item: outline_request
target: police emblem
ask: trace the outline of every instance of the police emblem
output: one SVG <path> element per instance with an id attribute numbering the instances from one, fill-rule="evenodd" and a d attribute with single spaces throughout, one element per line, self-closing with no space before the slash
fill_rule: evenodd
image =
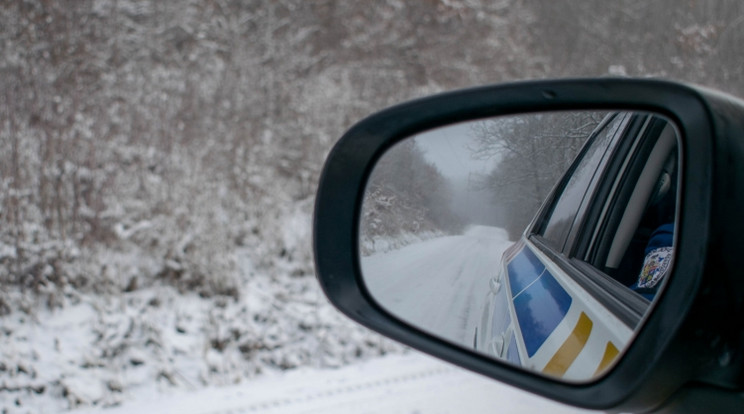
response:
<path id="1" fill-rule="evenodd" d="M 653 288 L 663 279 L 670 267 L 673 255 L 673 247 L 662 247 L 653 250 L 647 254 L 644 260 L 643 268 L 638 283 L 638 288 Z"/>

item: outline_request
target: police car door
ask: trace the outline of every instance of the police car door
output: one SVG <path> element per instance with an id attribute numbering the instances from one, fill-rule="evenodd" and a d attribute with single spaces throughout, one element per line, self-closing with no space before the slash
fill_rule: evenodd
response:
<path id="1" fill-rule="evenodd" d="M 580 250 L 584 259 L 592 248 L 588 247 L 599 226 L 604 226 L 608 200 L 615 200 L 613 191 L 625 187 L 618 184 L 618 177 L 624 177 L 631 163 L 629 155 L 637 152 L 639 139 L 648 127 L 648 116 L 617 113 L 609 117 L 602 123 L 525 233 L 517 251 L 506 264 L 507 281 L 511 295 L 512 337 L 506 354 L 518 355 L 520 364 L 549 375 L 571 379 L 586 379 L 601 374 L 614 360 L 630 339 L 648 304 L 620 283 L 585 261 L 576 259 L 576 252 Z"/>

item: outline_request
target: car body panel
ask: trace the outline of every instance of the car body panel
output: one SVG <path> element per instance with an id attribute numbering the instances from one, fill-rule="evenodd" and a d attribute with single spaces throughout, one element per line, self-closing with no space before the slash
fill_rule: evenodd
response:
<path id="1" fill-rule="evenodd" d="M 630 114 L 620 112 L 608 115 L 591 135 L 574 164 L 556 186 L 552 193 L 560 193 L 560 198 L 553 200 L 550 196 L 514 247 L 503 255 L 501 273 L 495 279 L 500 284 L 505 284 L 510 295 L 489 293 L 487 301 L 490 311 L 485 311 L 483 317 L 488 319 L 481 322 L 481 338 L 476 343 L 476 348 L 498 358 L 514 361 L 535 371 L 569 380 L 579 380 L 599 375 L 607 369 L 631 339 L 633 330 L 610 312 L 528 238 L 543 225 L 538 219 L 547 215 L 558 216 L 559 228 L 549 226 L 542 229 L 552 240 L 548 243 L 558 250 L 570 248 L 579 235 L 583 216 L 599 187 L 618 143 L 629 134 L 632 118 Z M 500 312 L 510 312 L 506 319 Z M 510 345 L 505 349 L 503 345 L 508 341 Z M 497 304 L 505 300 L 508 305 Z M 631 136 L 636 142 L 641 138 Z M 606 179 L 615 181 L 614 176 Z"/>
<path id="2" fill-rule="evenodd" d="M 476 346 L 481 351 L 548 375 L 577 380 L 598 375 L 608 368 L 631 338 L 633 331 L 605 309 L 557 266 L 551 264 L 549 258 L 527 239 L 517 243 L 517 253 L 505 261 L 498 279 L 507 286 L 495 293 L 489 292 L 488 305 L 481 323 L 482 335 Z"/>

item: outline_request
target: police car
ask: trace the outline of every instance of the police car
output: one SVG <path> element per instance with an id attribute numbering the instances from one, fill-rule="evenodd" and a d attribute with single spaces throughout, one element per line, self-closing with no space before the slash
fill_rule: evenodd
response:
<path id="1" fill-rule="evenodd" d="M 586 380 L 600 375 L 607 370 L 630 341 L 645 315 L 671 267 L 673 238 L 677 198 L 678 139 L 674 126 L 661 116 L 638 112 L 617 112 L 608 115 L 590 136 L 573 164 L 553 190 L 519 240 L 503 254 L 501 267 L 490 281 L 488 296 L 479 325 L 474 334 L 474 345 L 477 350 L 543 374 L 568 380 Z"/>

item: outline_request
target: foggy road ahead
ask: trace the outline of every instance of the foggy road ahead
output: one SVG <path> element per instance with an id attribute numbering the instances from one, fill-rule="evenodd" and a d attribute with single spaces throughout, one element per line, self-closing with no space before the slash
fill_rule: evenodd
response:
<path id="1" fill-rule="evenodd" d="M 473 335 L 489 286 L 489 279 L 496 274 L 502 253 L 511 244 L 504 229 L 482 226 L 469 228 L 464 235 L 440 237 L 404 247 L 398 250 L 373 255 L 362 259 L 362 266 L 365 282 L 373 296 L 382 306 L 403 319 L 447 339 L 472 347 Z"/>

